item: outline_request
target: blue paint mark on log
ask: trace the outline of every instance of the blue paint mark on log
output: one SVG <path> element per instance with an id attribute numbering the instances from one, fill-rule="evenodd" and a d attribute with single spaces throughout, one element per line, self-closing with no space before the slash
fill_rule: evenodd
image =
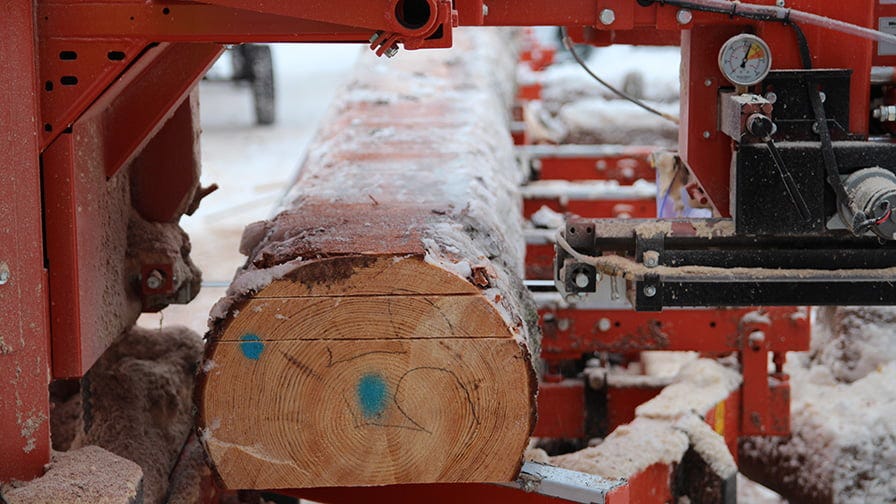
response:
<path id="1" fill-rule="evenodd" d="M 259 360 L 260 356 L 264 349 L 264 344 L 258 336 L 254 334 L 249 333 L 244 335 L 240 339 L 240 349 L 245 357 L 252 360 Z"/>
<path id="2" fill-rule="evenodd" d="M 383 377 L 378 374 L 364 374 L 357 383 L 357 399 L 363 415 L 367 419 L 378 416 L 382 414 L 386 406 L 388 395 L 388 387 Z"/>

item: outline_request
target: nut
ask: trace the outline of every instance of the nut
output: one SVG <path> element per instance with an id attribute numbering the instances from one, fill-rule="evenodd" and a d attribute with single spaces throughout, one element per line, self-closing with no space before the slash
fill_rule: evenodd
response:
<path id="1" fill-rule="evenodd" d="M 659 252 L 650 250 L 643 253 L 642 259 L 645 266 L 649 268 L 656 268 L 659 264 Z"/>
<path id="2" fill-rule="evenodd" d="M 607 8 L 600 11 L 599 18 L 600 22 L 604 25 L 611 25 L 615 22 L 616 16 L 614 10 Z"/>
<path id="3" fill-rule="evenodd" d="M 146 287 L 151 290 L 155 290 L 159 289 L 163 286 L 164 282 L 164 274 L 160 270 L 156 269 L 150 272 L 150 273 L 144 281 Z"/>
<path id="4" fill-rule="evenodd" d="M 676 15 L 676 19 L 678 23 L 684 25 L 689 23 L 693 20 L 693 16 L 690 10 L 684 9 L 679 9 Z"/>

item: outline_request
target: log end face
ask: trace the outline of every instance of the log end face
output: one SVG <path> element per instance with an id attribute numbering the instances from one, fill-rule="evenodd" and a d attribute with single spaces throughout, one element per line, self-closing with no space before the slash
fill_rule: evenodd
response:
<path id="1" fill-rule="evenodd" d="M 494 305 L 476 287 L 460 277 L 414 257 L 363 258 L 352 263 L 318 265 L 308 273 L 299 268 L 288 279 L 278 280 L 239 307 L 238 314 L 212 334 L 197 395 L 201 439 L 220 479 L 227 488 L 258 489 L 378 485 L 404 483 L 510 481 L 516 477 L 528 437 L 534 425 L 535 393 L 531 357 Z M 320 271 L 341 271 L 326 282 Z"/>
<path id="2" fill-rule="evenodd" d="M 531 365 L 526 350 L 511 338 L 481 338 L 473 339 L 420 339 L 359 341 L 317 340 L 219 342 L 201 393 L 200 433 L 221 481 L 229 488 L 295 488 L 329 486 L 355 486 L 409 483 L 487 481 L 508 481 L 514 479 L 533 423 L 534 397 L 530 382 Z"/>

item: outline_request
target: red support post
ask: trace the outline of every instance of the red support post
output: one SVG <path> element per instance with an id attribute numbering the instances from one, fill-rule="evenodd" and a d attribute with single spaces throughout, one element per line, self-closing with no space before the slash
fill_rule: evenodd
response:
<path id="1" fill-rule="evenodd" d="M 34 26 L 35 1 L 7 2 L 4 12 L 3 28 L 0 32 L 0 165 L 0 180 L 3 190 L 0 200 L 0 483 L 14 479 L 27 480 L 39 475 L 50 454 L 49 423 L 49 325 L 47 313 L 47 282 L 44 261 L 38 137 L 37 56 Z"/>
<path id="2" fill-rule="evenodd" d="M 44 152 L 44 186 L 46 206 L 47 254 L 50 267 L 50 293 L 53 334 L 53 375 L 58 378 L 82 376 L 124 327 L 128 310 L 140 310 L 123 297 L 130 279 L 126 278 L 124 252 L 127 245 L 127 215 L 121 220 L 122 194 L 130 189 L 120 170 L 134 159 L 169 120 L 223 48 L 214 44 L 160 44 L 146 53 L 73 124 L 69 132 L 58 137 Z M 197 136 L 191 111 L 175 120 L 174 129 L 191 132 L 179 152 L 190 149 Z M 174 192 L 181 190 L 172 185 L 168 188 Z M 180 174 L 190 179 L 191 172 Z"/>

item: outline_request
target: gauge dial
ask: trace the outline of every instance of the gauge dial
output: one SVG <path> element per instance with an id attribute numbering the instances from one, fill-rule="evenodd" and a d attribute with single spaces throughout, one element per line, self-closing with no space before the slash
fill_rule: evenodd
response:
<path id="1" fill-rule="evenodd" d="M 771 69 L 772 61 L 772 56 L 768 46 L 763 40 L 753 34 L 743 34 L 732 37 L 722 47 L 719 54 L 719 66 L 726 79 L 738 86 L 748 86 L 756 84 L 765 79 Z"/>

